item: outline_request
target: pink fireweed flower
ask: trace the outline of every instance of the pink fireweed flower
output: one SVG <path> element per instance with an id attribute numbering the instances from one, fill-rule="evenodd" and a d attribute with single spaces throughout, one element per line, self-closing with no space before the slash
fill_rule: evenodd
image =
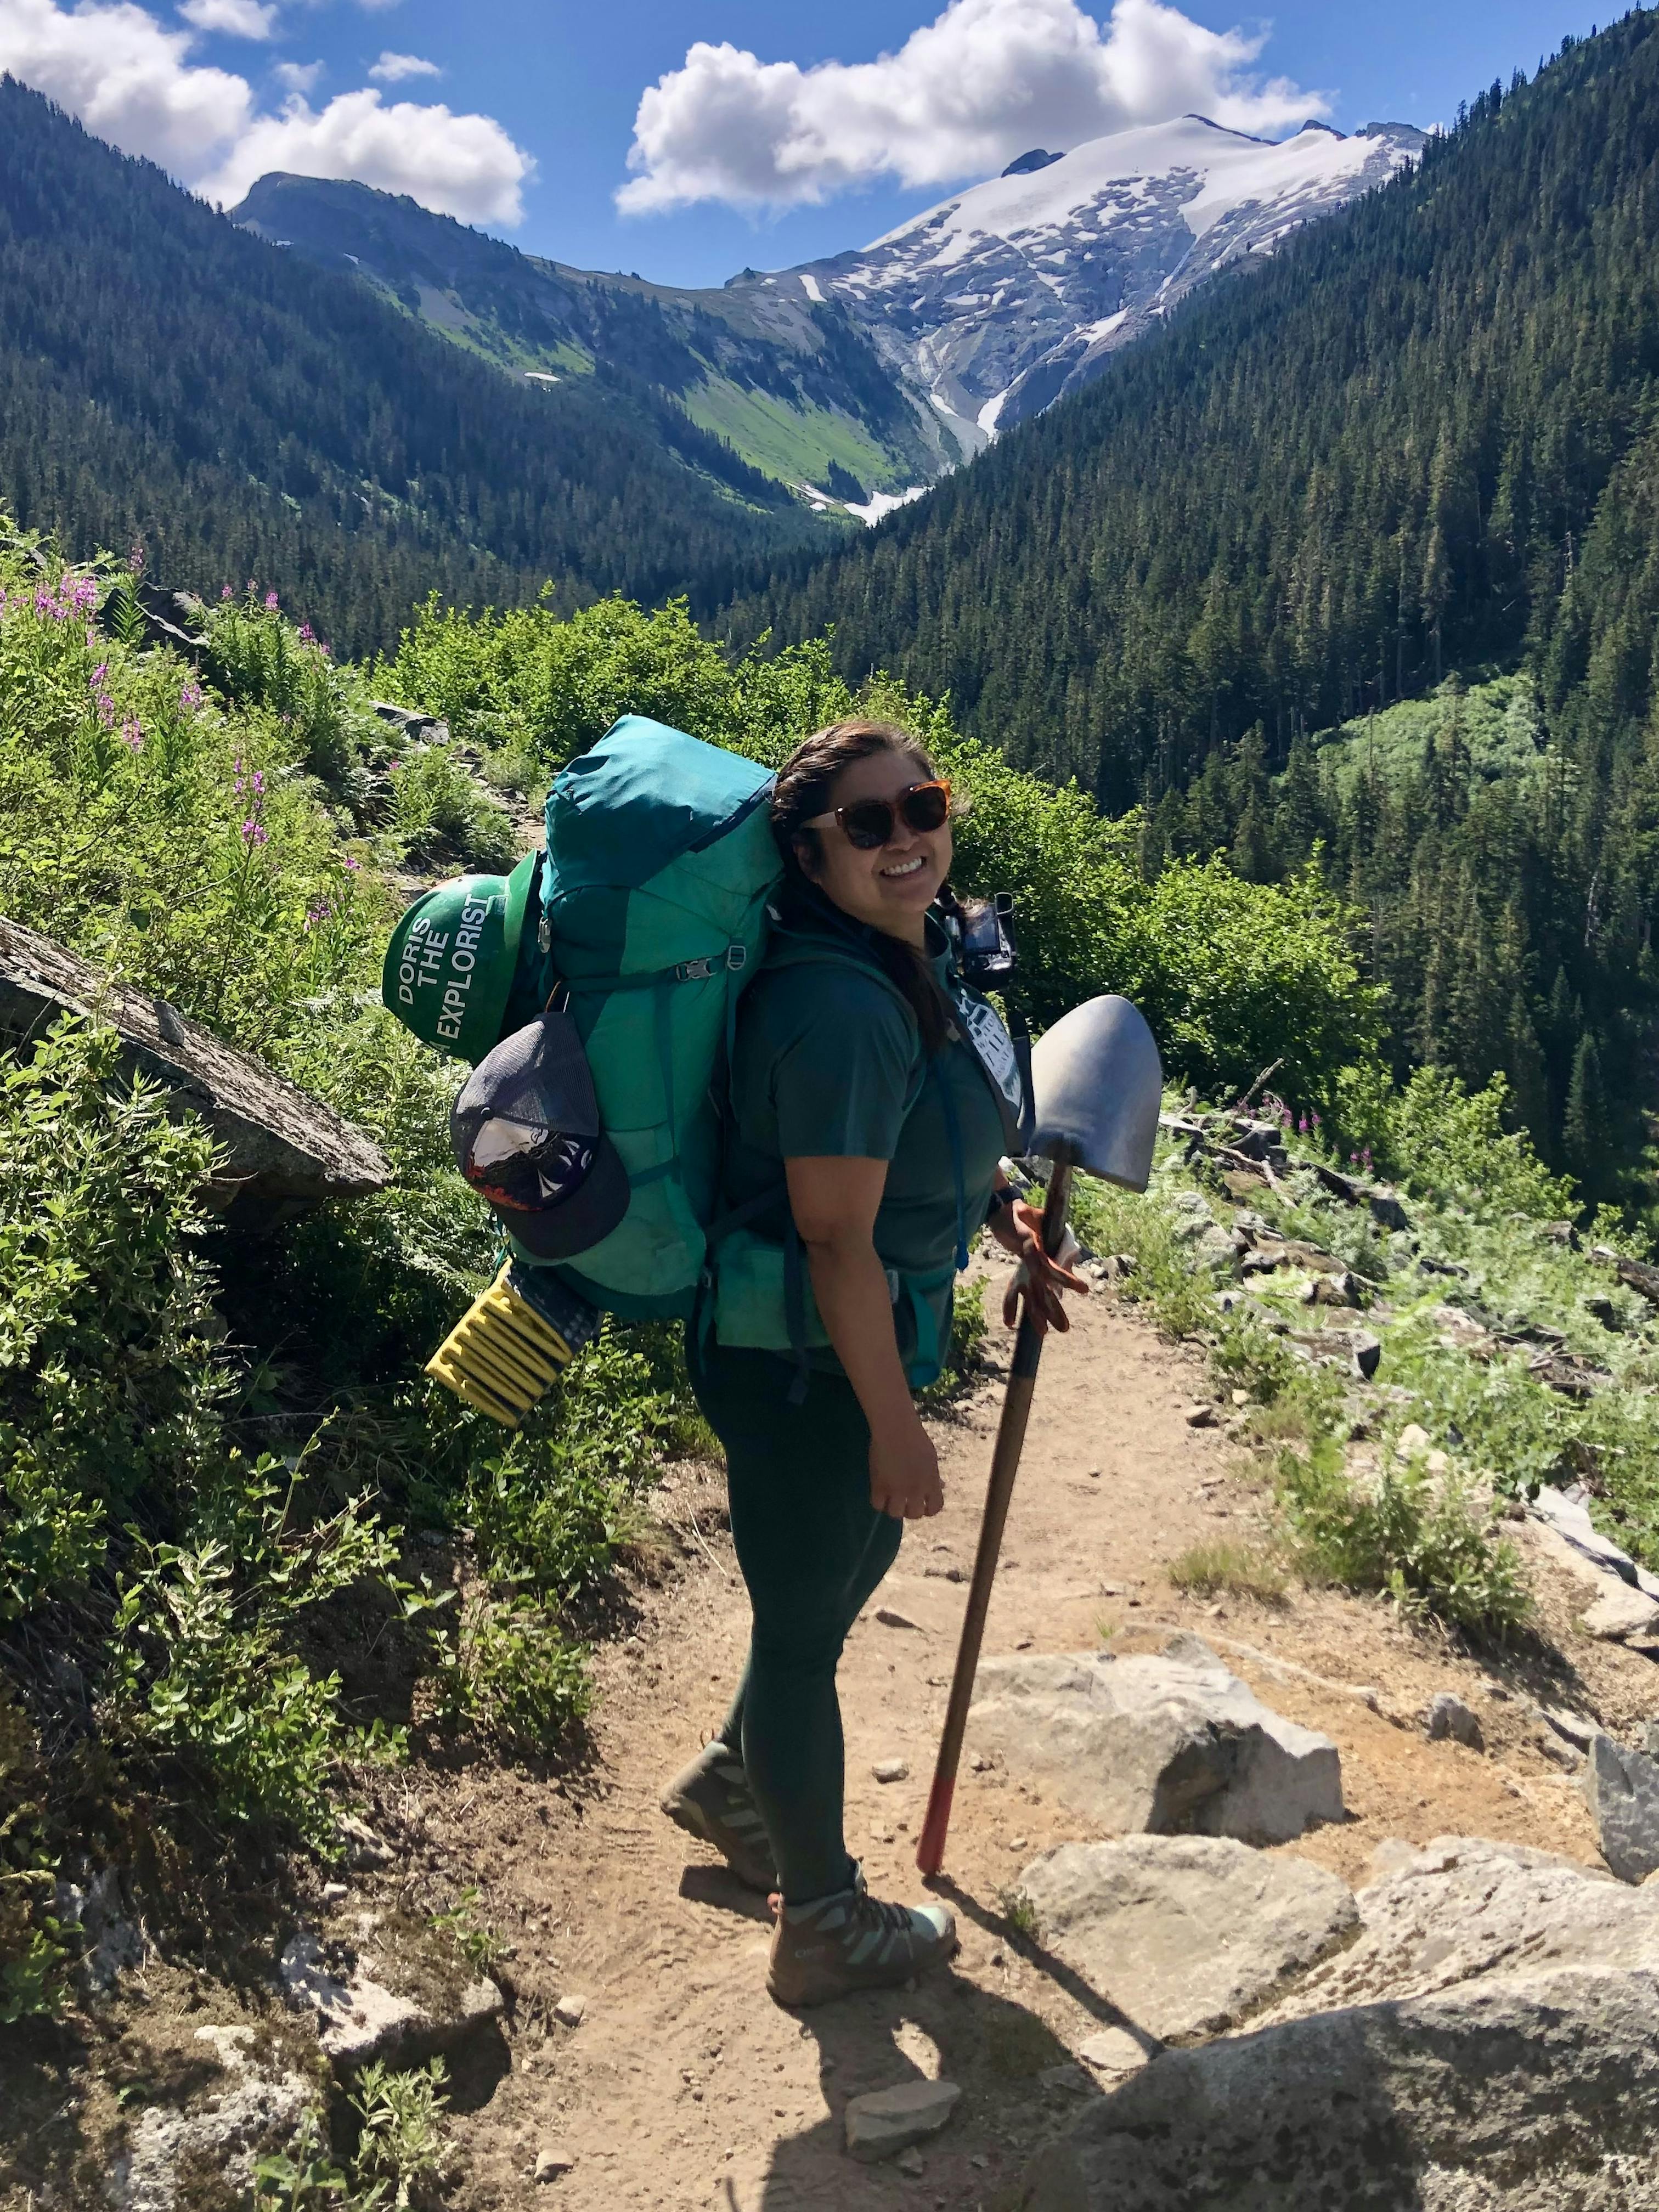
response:
<path id="1" fill-rule="evenodd" d="M 234 597 L 233 588 L 228 582 L 222 585 L 221 599 L 222 602 L 231 600 Z"/>
<path id="2" fill-rule="evenodd" d="M 242 823 L 240 834 L 245 845 L 251 848 L 266 844 L 269 841 L 269 832 L 256 817 L 251 816 Z"/>
<path id="3" fill-rule="evenodd" d="M 192 711 L 202 707 L 204 695 L 199 684 L 193 680 L 186 682 L 181 690 L 179 699 L 180 708 L 188 711 Z"/>
<path id="4" fill-rule="evenodd" d="M 324 898 L 313 906 L 307 912 L 303 927 L 308 932 L 329 917 L 334 911 L 332 902 Z"/>
<path id="5" fill-rule="evenodd" d="M 315 644 L 317 641 L 315 633 L 308 622 L 302 622 L 298 629 L 297 635 L 301 642 L 309 645 Z"/>
<path id="6" fill-rule="evenodd" d="M 1306 1136 L 1310 1132 L 1310 1121 L 1305 1113 L 1300 1119 L 1297 1125 L 1298 1133 Z"/>
<path id="7" fill-rule="evenodd" d="M 117 708 L 112 697 L 106 693 L 99 693 L 94 699 L 94 706 L 102 726 L 107 729 L 113 729 L 117 720 Z"/>
<path id="8" fill-rule="evenodd" d="M 88 679 L 90 689 L 95 692 L 102 690 L 107 682 L 109 672 L 107 662 L 101 662 L 94 667 Z"/>
<path id="9" fill-rule="evenodd" d="M 348 854 L 343 857 L 343 866 L 347 872 L 355 872 L 360 870 L 362 864 L 356 858 Z"/>
<path id="10" fill-rule="evenodd" d="M 121 742 L 135 753 L 142 750 L 144 744 L 144 735 L 142 726 L 138 721 L 132 720 L 123 724 L 120 732 Z"/>
<path id="11" fill-rule="evenodd" d="M 279 606 L 279 599 L 276 591 L 267 591 L 264 599 L 264 609 L 269 611 L 276 611 Z"/>
<path id="12" fill-rule="evenodd" d="M 97 587 L 90 577 L 82 577 L 75 582 L 70 602 L 75 611 L 84 614 L 95 608 L 97 601 Z"/>

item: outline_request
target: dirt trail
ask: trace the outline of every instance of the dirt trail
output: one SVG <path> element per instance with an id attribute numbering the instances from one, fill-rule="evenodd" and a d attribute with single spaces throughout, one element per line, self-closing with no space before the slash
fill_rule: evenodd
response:
<path id="1" fill-rule="evenodd" d="M 995 1769 L 963 1773 L 942 1893 L 957 1907 L 963 1942 L 955 1969 L 911 1992 L 855 1999 L 795 2019 L 763 1994 L 768 1909 L 659 1815 L 658 1790 L 719 1717 L 743 1651 L 746 1616 L 713 1470 L 681 1468 L 660 1494 L 660 1512 L 689 1539 L 687 1569 L 662 1589 L 641 1591 L 639 1634 L 604 1654 L 590 1773 L 555 1788 L 518 1777 L 424 1778 L 400 1809 L 416 1868 L 439 1883 L 478 1885 L 478 1912 L 514 1943 L 512 2069 L 458 2116 L 465 2212 L 534 2203 L 574 2212 L 632 2207 L 995 2207 L 1035 2148 L 1097 2091 L 1072 2060 L 1081 2039 L 1121 2016 L 1051 1956 L 1007 1938 L 1000 1896 L 1042 1847 L 1088 1831 L 1061 1807 Z M 1546 1592 L 1546 1615 L 1572 1656 L 1549 1681 L 1498 1675 L 1400 1624 L 1381 1602 L 1298 1591 L 1283 1608 L 1182 1599 L 1167 1581 L 1167 1563 L 1205 1535 L 1247 1533 L 1265 1495 L 1254 1464 L 1218 1431 L 1191 1429 L 1185 1411 L 1209 1394 L 1201 1362 L 1100 1295 L 1046 1358 L 987 1639 L 987 1653 L 1039 1650 L 1156 1649 L 1175 1626 L 1198 1629 L 1279 1711 L 1328 1731 L 1340 1745 L 1350 1819 L 1291 1846 L 1358 1881 L 1382 1838 L 1472 1832 L 1595 1857 L 1588 1816 L 1576 1790 L 1538 1747 L 1546 1733 L 1522 1701 L 1528 1687 L 1622 1725 L 1656 1705 L 1650 1663 L 1571 1632 L 1570 1594 Z M 997 1365 L 938 1427 L 950 1504 L 944 1519 L 909 1528 L 897 1567 L 853 1633 L 842 1674 L 848 1745 L 848 1836 L 878 1893 L 918 1894 L 913 1858 L 971 1560 L 1003 1376 Z M 926 2150 L 920 2175 L 852 2165 L 842 2150 L 842 2109 L 849 2095 L 939 2072 L 965 2090 L 951 2127 Z M 1442 1687 L 1455 1687 L 1480 1711 L 1489 1744 L 1485 1757 L 1401 1724 Z M 555 2000 L 577 1992 L 587 2002 L 575 2029 L 551 2019 Z M 908 1780 L 878 1785 L 872 1763 L 896 1755 L 909 1761 Z M 544 2149 L 574 2162 L 540 2187 L 531 2177 Z M 1375 1690 L 1381 1710 L 1305 1676 Z"/>

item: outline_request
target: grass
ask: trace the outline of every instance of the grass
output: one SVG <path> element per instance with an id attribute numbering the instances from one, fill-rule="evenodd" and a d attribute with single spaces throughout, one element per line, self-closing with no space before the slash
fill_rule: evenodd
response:
<path id="1" fill-rule="evenodd" d="M 1011 1885 L 998 1891 L 998 1901 L 1004 1923 L 1011 1936 L 1034 1945 L 1041 1942 L 1042 1934 L 1040 1919 L 1036 1905 L 1027 1892 Z"/>
<path id="2" fill-rule="evenodd" d="M 1289 1578 L 1283 1559 L 1275 1549 L 1213 1537 L 1196 1542 L 1172 1561 L 1167 1571 L 1174 1587 L 1191 1595 L 1210 1598 L 1223 1595 L 1249 1598 L 1266 1605 L 1280 1605 L 1285 1600 Z"/>

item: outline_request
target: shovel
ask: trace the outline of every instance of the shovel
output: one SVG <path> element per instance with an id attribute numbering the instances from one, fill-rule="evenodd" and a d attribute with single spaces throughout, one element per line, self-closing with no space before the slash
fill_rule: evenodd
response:
<path id="1" fill-rule="evenodd" d="M 1048 1255 L 1058 1256 L 1064 1238 L 1073 1176 L 1077 1169 L 1138 1193 L 1147 1186 L 1154 1152 L 1164 1078 L 1151 1030 L 1135 1007 L 1120 996 L 1101 996 L 1078 1006 L 1044 1034 L 1031 1053 L 1036 1122 L 1030 1152 L 1052 1162 L 1042 1219 L 1042 1241 Z M 1043 1340 L 1030 1318 L 1029 1298 L 1019 1324 L 992 1465 L 975 1561 L 940 1745 L 916 1863 L 923 1875 L 936 1875 L 942 1866 L 958 1766 L 994 1582 L 1034 1391 Z"/>

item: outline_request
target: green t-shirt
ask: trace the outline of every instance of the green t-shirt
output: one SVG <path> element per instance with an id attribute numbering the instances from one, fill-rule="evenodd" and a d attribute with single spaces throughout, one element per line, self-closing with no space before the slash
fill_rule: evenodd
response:
<path id="1" fill-rule="evenodd" d="M 771 1192 L 775 1200 L 751 1221 L 757 1234 L 781 1240 L 788 1220 L 783 1160 L 795 1157 L 867 1158 L 890 1163 L 874 1228 L 874 1246 L 884 1266 L 910 1278 L 939 1278 L 926 1292 L 942 1345 L 947 1342 L 958 1220 L 945 1089 L 954 1107 L 961 1155 L 964 1231 L 970 1239 L 984 1221 L 1005 1141 L 1001 1113 L 974 1049 L 957 1032 L 930 1063 L 923 1052 L 915 1018 L 881 975 L 850 960 L 768 963 L 750 987 L 739 1009 L 732 1079 L 725 1196 L 732 1207 Z M 908 1360 L 915 1344 L 907 1300 L 896 1307 L 901 1354 Z M 933 962 L 942 986 L 948 974 L 949 955 L 940 951 Z M 819 1352 L 813 1364 L 838 1365 L 832 1353 Z"/>

